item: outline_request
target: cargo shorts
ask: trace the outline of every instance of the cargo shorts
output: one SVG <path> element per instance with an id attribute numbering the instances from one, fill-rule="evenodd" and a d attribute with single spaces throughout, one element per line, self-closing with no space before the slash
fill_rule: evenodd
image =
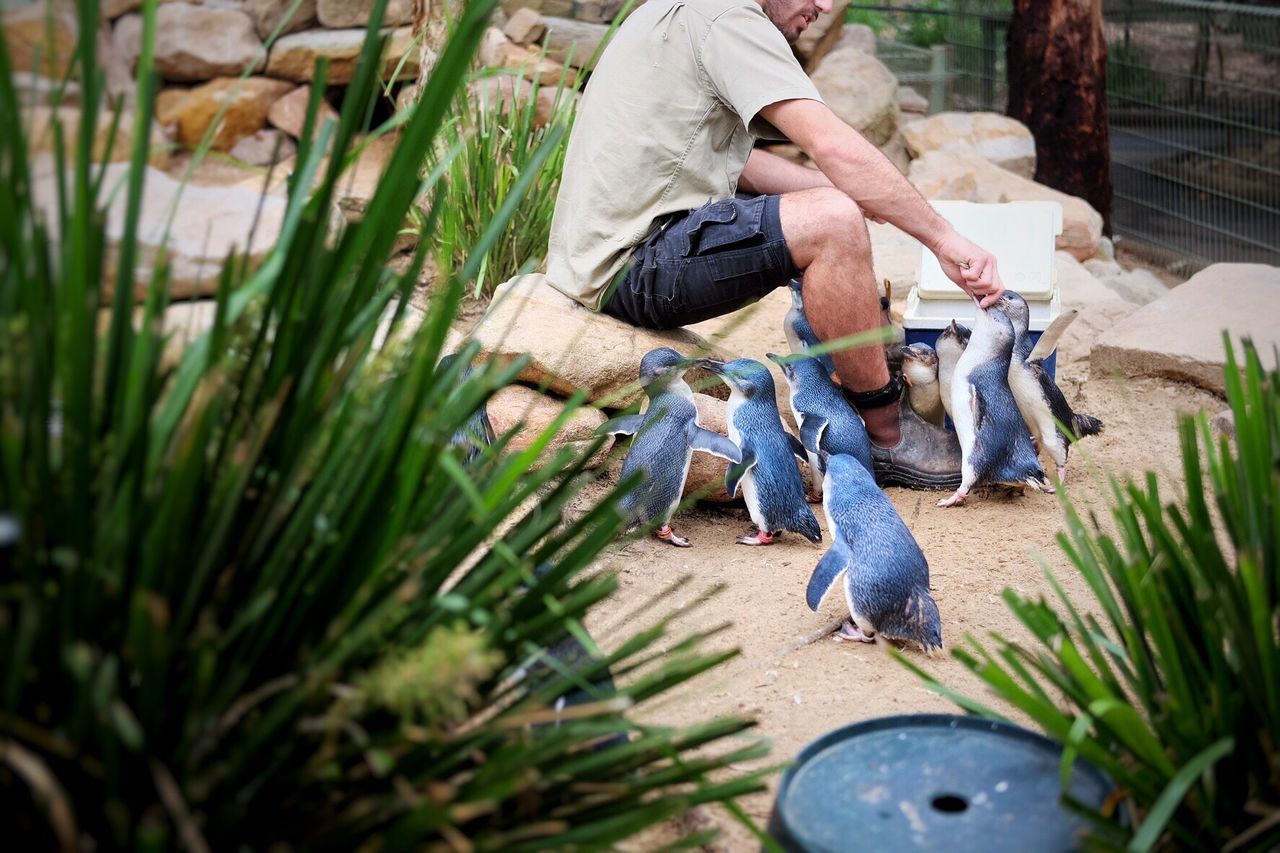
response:
<path id="1" fill-rule="evenodd" d="M 734 311 L 759 299 L 800 274 L 783 237 L 779 213 L 780 197 L 775 194 L 713 201 L 697 209 L 675 213 L 659 219 L 650 233 L 635 249 L 627 263 L 613 281 L 612 292 L 606 299 L 601 310 L 633 325 L 655 329 L 667 329 L 687 325 Z"/>

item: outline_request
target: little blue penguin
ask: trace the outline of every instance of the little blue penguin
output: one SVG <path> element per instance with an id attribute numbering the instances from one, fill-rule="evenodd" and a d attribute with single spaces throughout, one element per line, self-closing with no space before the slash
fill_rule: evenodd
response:
<path id="1" fill-rule="evenodd" d="M 695 363 L 665 347 L 650 351 L 641 360 L 639 377 L 649 401 L 643 413 L 615 418 L 602 425 L 598 431 L 618 435 L 636 435 L 625 457 L 621 477 L 625 479 L 637 470 L 644 473 L 643 481 L 622 499 L 621 508 L 633 525 L 656 524 L 655 537 L 679 547 L 690 547 L 690 542 L 672 531 L 670 520 L 681 498 L 694 450 L 710 453 L 736 463 L 743 459 L 739 448 L 727 438 L 699 426 L 692 388 L 684 381 L 684 372 Z"/>
<path id="2" fill-rule="evenodd" d="M 999 309 L 978 309 L 970 341 L 957 363 L 951 385 L 951 414 L 962 451 L 961 485 L 953 495 L 938 502 L 938 506 L 961 505 L 974 485 L 1030 486 L 1052 492 L 1009 386 L 1008 372 L 1013 353 L 1014 333 L 1011 321 Z"/>
<path id="3" fill-rule="evenodd" d="M 1064 482 L 1070 444 L 1076 439 L 1100 433 L 1103 427 L 1101 420 L 1074 412 L 1053 378 L 1044 367 L 1043 360 L 1048 357 L 1066 325 L 1074 318 L 1075 312 L 1060 315 L 1041 337 L 1035 348 L 1044 354 L 1034 357 L 1029 330 L 1030 310 L 1024 299 L 1015 292 L 1006 290 L 996 306 L 1010 318 L 1015 334 L 1014 352 L 1008 372 L 1009 385 L 1023 419 L 1039 446 L 1045 449 L 1056 465 L 1059 482 Z"/>
<path id="4" fill-rule="evenodd" d="M 887 497 L 859 462 L 847 455 L 833 455 L 827 461 L 824 507 L 833 543 L 814 570 L 807 587 L 806 602 L 811 610 L 816 610 L 838 577 L 843 574 L 845 595 L 851 619 L 842 626 L 841 637 L 872 643 L 877 633 L 891 639 L 913 641 L 929 653 L 942 648 L 941 625 L 937 605 L 929 592 L 929 569 L 923 552 Z"/>
<path id="5" fill-rule="evenodd" d="M 767 357 L 779 365 L 790 388 L 790 404 L 800 431 L 800 438 L 813 471 L 813 491 L 810 500 L 821 500 L 825 467 L 822 461 L 823 455 L 848 454 L 856 458 L 869 471 L 873 470 L 870 441 L 864 423 L 816 358 L 798 356 L 784 358 L 768 352 Z"/>
<path id="6" fill-rule="evenodd" d="M 450 439 L 450 446 L 459 450 L 463 455 L 463 462 L 468 465 L 475 462 L 486 447 L 490 446 L 495 440 L 495 432 L 488 415 L 486 404 L 482 402 Z M 448 372 L 459 356 L 455 353 L 441 357 L 437 367 L 437 373 L 442 375 Z M 472 375 L 472 366 L 468 363 L 463 367 L 456 383 L 460 386 Z"/>
<path id="7" fill-rule="evenodd" d="M 947 416 L 954 417 L 951 408 L 951 391 L 956 365 L 968 344 L 971 334 L 969 329 L 953 320 L 940 334 L 936 342 L 936 351 L 938 359 L 938 378 L 941 402 Z"/>
<path id="8" fill-rule="evenodd" d="M 741 545 L 770 545 L 782 529 L 797 532 L 813 542 L 821 542 L 821 529 L 806 501 L 802 478 L 793 456 L 805 461 L 807 453 L 802 443 L 783 428 L 778 411 L 772 375 L 764 365 L 751 359 L 737 359 L 724 364 L 706 358 L 699 363 L 721 377 L 731 390 L 727 411 L 730 438 L 742 450 L 741 462 L 730 466 L 726 479 L 727 492 L 734 497 L 741 483 L 744 499 L 757 530 L 736 540 Z"/>
<path id="9" fill-rule="evenodd" d="M 784 322 L 784 332 L 792 353 L 798 354 L 811 347 L 818 346 L 821 342 L 813 331 L 804 310 L 801 280 L 793 279 L 790 283 L 792 306 L 787 313 Z M 828 377 L 835 373 L 834 363 L 828 353 L 816 356 Z"/>
<path id="10" fill-rule="evenodd" d="M 902 375 L 908 387 L 908 401 L 914 411 L 924 420 L 938 427 L 943 427 L 945 411 L 943 406 L 939 373 L 939 361 L 937 352 L 927 343 L 914 343 L 903 348 Z"/>

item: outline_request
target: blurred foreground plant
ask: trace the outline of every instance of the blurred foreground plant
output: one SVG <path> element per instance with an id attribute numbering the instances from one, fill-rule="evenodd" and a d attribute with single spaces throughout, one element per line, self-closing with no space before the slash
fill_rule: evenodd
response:
<path id="1" fill-rule="evenodd" d="M 1181 449 L 1186 492 L 1176 503 L 1165 503 L 1152 473 L 1141 484 L 1112 482 L 1115 535 L 1104 532 L 1096 517 L 1087 526 L 1066 497 L 1067 530 L 1057 539 L 1096 597 L 1090 602 L 1073 601 L 1049 572 L 1058 601 L 1030 600 L 1006 588 L 1005 601 L 1041 645 L 1029 647 L 993 634 L 990 646 L 973 639 L 952 654 L 1064 746 L 1063 774 L 1077 755 L 1107 772 L 1118 787 L 1112 804 L 1126 807 L 1096 815 L 1094 844 L 1101 848 L 1213 850 L 1274 849 L 1280 842 L 1280 490 L 1280 370 L 1265 371 L 1252 344 L 1245 342 L 1243 373 L 1226 337 L 1226 392 L 1235 420 L 1236 439 L 1214 438 L 1204 414 L 1181 418 Z M 901 657 L 936 690 L 972 712 L 996 718 L 995 712 L 945 686 Z"/>
<path id="2" fill-rule="evenodd" d="M 18 847 L 256 849 L 277 845 L 347 849 L 365 845 L 501 849 L 602 847 L 695 805 L 760 789 L 760 776 L 725 769 L 765 753 L 758 740 L 736 738 L 751 722 L 724 718 L 681 729 L 635 724 L 626 712 L 731 656 L 698 651 L 705 633 L 670 640 L 648 601 L 609 654 L 579 655 L 572 666 L 547 650 L 570 642 L 593 649 L 578 620 L 616 586 L 610 575 L 577 576 L 621 529 L 616 491 L 570 519 L 567 510 L 587 482 L 590 451 L 544 456 L 546 445 L 580 400 L 526 451 L 506 453 L 508 435 L 470 461 L 450 440 L 493 392 L 514 378 L 522 365 L 488 365 L 465 373 L 475 345 L 441 366 L 441 347 L 466 285 L 513 208 L 509 203 L 476 242 L 477 255 L 440 287 L 418 332 L 406 330 L 406 307 L 425 249 L 401 277 L 384 266 L 400 222 L 424 189 L 417 170 L 445 120 L 493 3 L 470 3 L 435 68 L 361 223 L 331 232 L 334 187 L 351 151 L 375 88 L 385 0 L 378 0 L 339 122 L 315 126 L 327 65 L 320 63 L 278 245 L 258 269 L 232 255 L 221 270 L 213 326 L 169 368 L 161 357 L 168 282 L 161 262 L 138 310 L 132 294 L 148 133 L 136 132 L 127 187 L 103 186 L 89 153 L 100 111 L 85 109 L 70 168 L 29 159 L 21 122 L 3 121 L 0 136 L 0 528 L 20 527 L 16 544 L 0 547 L 0 814 Z M 146 0 L 136 114 L 139 129 L 151 122 L 156 3 Z M 83 104 L 100 104 L 103 84 L 91 36 L 76 47 Z M 126 195 L 123 235 L 109 254 L 104 201 L 112 191 Z M 19 115 L 8 54 L 0 41 L 0 115 Z M 57 181 L 56 213 L 37 210 L 32 189 L 38 180 Z M 98 4 L 80 0 L 80 33 L 97 32 Z M 532 181 L 525 173 L 509 195 L 513 203 Z M 571 692 L 580 704 L 561 711 L 557 702 Z"/>

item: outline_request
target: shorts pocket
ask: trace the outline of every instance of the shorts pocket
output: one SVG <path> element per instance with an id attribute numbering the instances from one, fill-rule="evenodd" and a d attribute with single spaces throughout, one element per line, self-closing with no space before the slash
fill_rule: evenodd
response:
<path id="1" fill-rule="evenodd" d="M 762 241 L 761 224 L 763 205 L 754 199 L 746 203 L 735 199 L 726 199 L 706 205 L 690 214 L 685 229 L 688 241 L 686 256 L 703 254 L 729 247 L 750 245 Z"/>

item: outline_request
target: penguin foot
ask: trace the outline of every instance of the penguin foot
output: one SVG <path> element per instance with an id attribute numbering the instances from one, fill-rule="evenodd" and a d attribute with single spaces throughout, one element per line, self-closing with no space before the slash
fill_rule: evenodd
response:
<path id="1" fill-rule="evenodd" d="M 947 507 L 964 505 L 968 490 L 961 486 L 954 494 L 947 498 L 939 500 L 936 505 L 939 507 Z"/>
<path id="2" fill-rule="evenodd" d="M 1067 468 L 1065 464 L 1057 466 L 1057 477 L 1059 484 L 1065 484 L 1065 476 Z"/>
<path id="3" fill-rule="evenodd" d="M 755 546 L 763 546 L 773 544 L 777 538 L 777 534 L 772 534 L 764 530 L 756 529 L 755 534 L 741 536 L 736 539 L 736 544 L 741 544 Z"/>
<path id="4" fill-rule="evenodd" d="M 807 502 L 814 504 L 821 504 L 823 501 L 823 495 L 811 490 L 805 493 Z"/>
<path id="5" fill-rule="evenodd" d="M 691 542 L 686 538 L 676 535 L 668 523 L 654 532 L 654 536 L 659 539 L 675 546 L 685 548 L 692 547 Z"/>
<path id="6" fill-rule="evenodd" d="M 856 641 L 866 643 L 875 643 L 875 632 L 864 632 L 855 624 L 850 620 L 846 620 L 841 627 L 837 634 L 837 638 Z"/>

